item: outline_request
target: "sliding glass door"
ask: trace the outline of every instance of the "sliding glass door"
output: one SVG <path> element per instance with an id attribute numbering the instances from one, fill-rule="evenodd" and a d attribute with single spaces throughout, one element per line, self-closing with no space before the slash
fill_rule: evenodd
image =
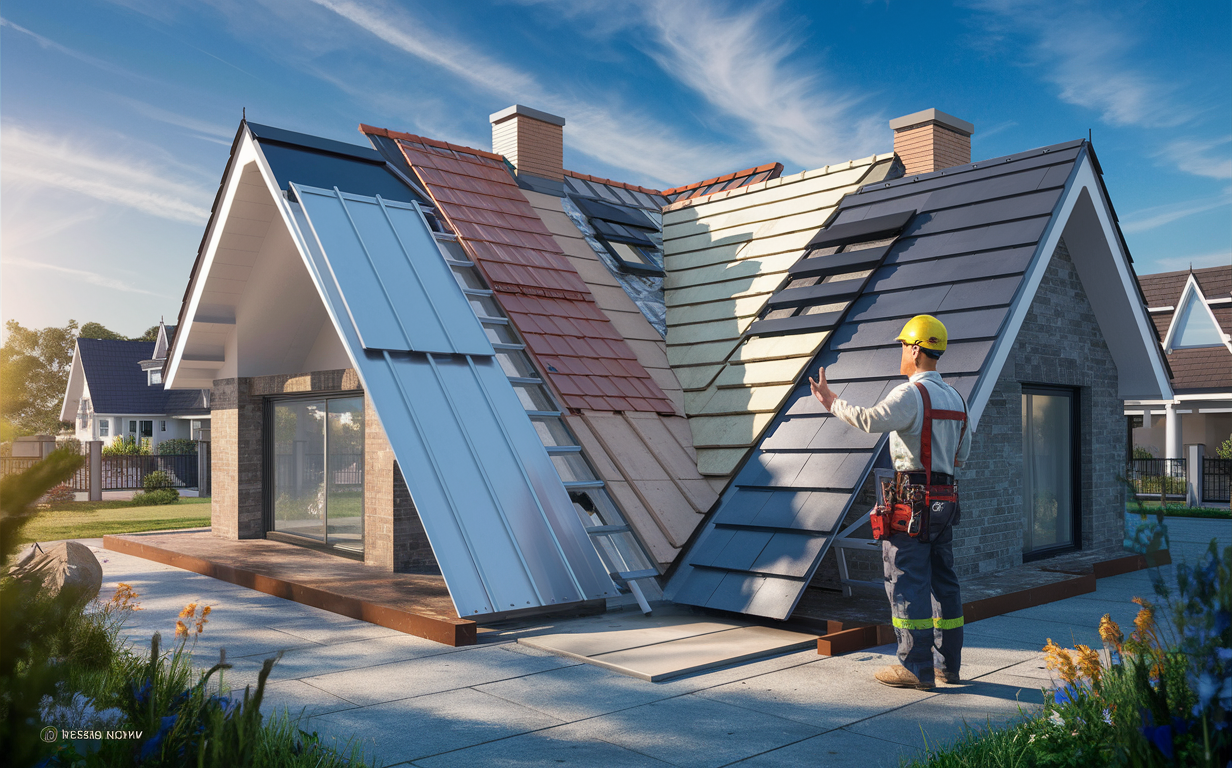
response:
<path id="1" fill-rule="evenodd" d="M 1066 549 L 1078 545 L 1078 486 L 1076 397 L 1071 390 L 1024 387 L 1022 397 L 1023 475 L 1024 555 L 1040 554 L 1052 550 Z"/>
<path id="2" fill-rule="evenodd" d="M 362 396 L 274 401 L 272 405 L 272 450 L 271 529 L 278 533 L 295 535 L 330 546 L 360 552 L 363 548 L 363 468 L 364 414 Z"/>

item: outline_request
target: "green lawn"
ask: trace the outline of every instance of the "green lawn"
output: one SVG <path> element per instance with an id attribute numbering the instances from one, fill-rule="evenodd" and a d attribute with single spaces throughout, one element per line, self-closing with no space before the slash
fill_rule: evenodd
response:
<path id="1" fill-rule="evenodd" d="M 52 541 L 70 538 L 95 538 L 109 534 L 132 533 L 152 530 L 202 527 L 210 525 L 210 498 L 182 498 L 175 504 L 151 506 L 132 506 L 127 502 L 74 502 L 41 512 L 22 531 L 22 543 Z"/>

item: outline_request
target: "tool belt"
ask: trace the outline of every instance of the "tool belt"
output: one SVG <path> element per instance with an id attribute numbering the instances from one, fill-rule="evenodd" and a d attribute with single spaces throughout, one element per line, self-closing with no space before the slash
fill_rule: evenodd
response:
<path id="1" fill-rule="evenodd" d="M 887 539 L 896 534 L 903 533 L 927 543 L 948 526 L 958 522 L 959 512 L 956 480 L 952 475 L 921 470 L 894 473 L 892 477 L 880 481 L 880 501 L 870 514 L 873 536 L 877 540 Z M 922 397 L 923 413 L 921 437 L 921 465 L 932 470 L 932 423 L 934 419 L 961 421 L 959 447 L 965 434 L 967 418 L 966 412 L 932 409 L 929 394 L 922 382 L 914 382 Z"/>

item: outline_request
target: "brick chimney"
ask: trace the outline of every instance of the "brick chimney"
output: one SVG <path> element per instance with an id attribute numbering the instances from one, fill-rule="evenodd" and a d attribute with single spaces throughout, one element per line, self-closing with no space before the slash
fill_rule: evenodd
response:
<path id="1" fill-rule="evenodd" d="M 566 119 L 522 105 L 514 105 L 490 115 L 493 134 L 493 152 L 503 155 L 517 169 L 519 176 L 525 174 L 563 183 L 563 128 Z"/>
<path id="2" fill-rule="evenodd" d="M 905 175 L 921 174 L 972 162 L 970 138 L 974 131 L 973 124 L 935 109 L 928 109 L 920 112 L 890 120 L 889 125 L 894 131 L 894 151 L 905 166 Z"/>

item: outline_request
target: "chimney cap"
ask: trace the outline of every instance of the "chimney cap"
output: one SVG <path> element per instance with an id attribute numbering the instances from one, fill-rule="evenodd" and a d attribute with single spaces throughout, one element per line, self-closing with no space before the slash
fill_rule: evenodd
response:
<path id="1" fill-rule="evenodd" d="M 490 122 L 494 125 L 516 116 L 520 115 L 554 125 L 563 127 L 566 123 L 565 118 L 561 117 L 519 104 L 515 104 L 490 115 Z"/>
<path id="2" fill-rule="evenodd" d="M 931 108 L 919 112 L 890 120 L 889 127 L 895 131 L 926 123 L 935 123 L 953 131 L 970 137 L 974 132 L 974 124 L 948 114 L 936 109 Z"/>

